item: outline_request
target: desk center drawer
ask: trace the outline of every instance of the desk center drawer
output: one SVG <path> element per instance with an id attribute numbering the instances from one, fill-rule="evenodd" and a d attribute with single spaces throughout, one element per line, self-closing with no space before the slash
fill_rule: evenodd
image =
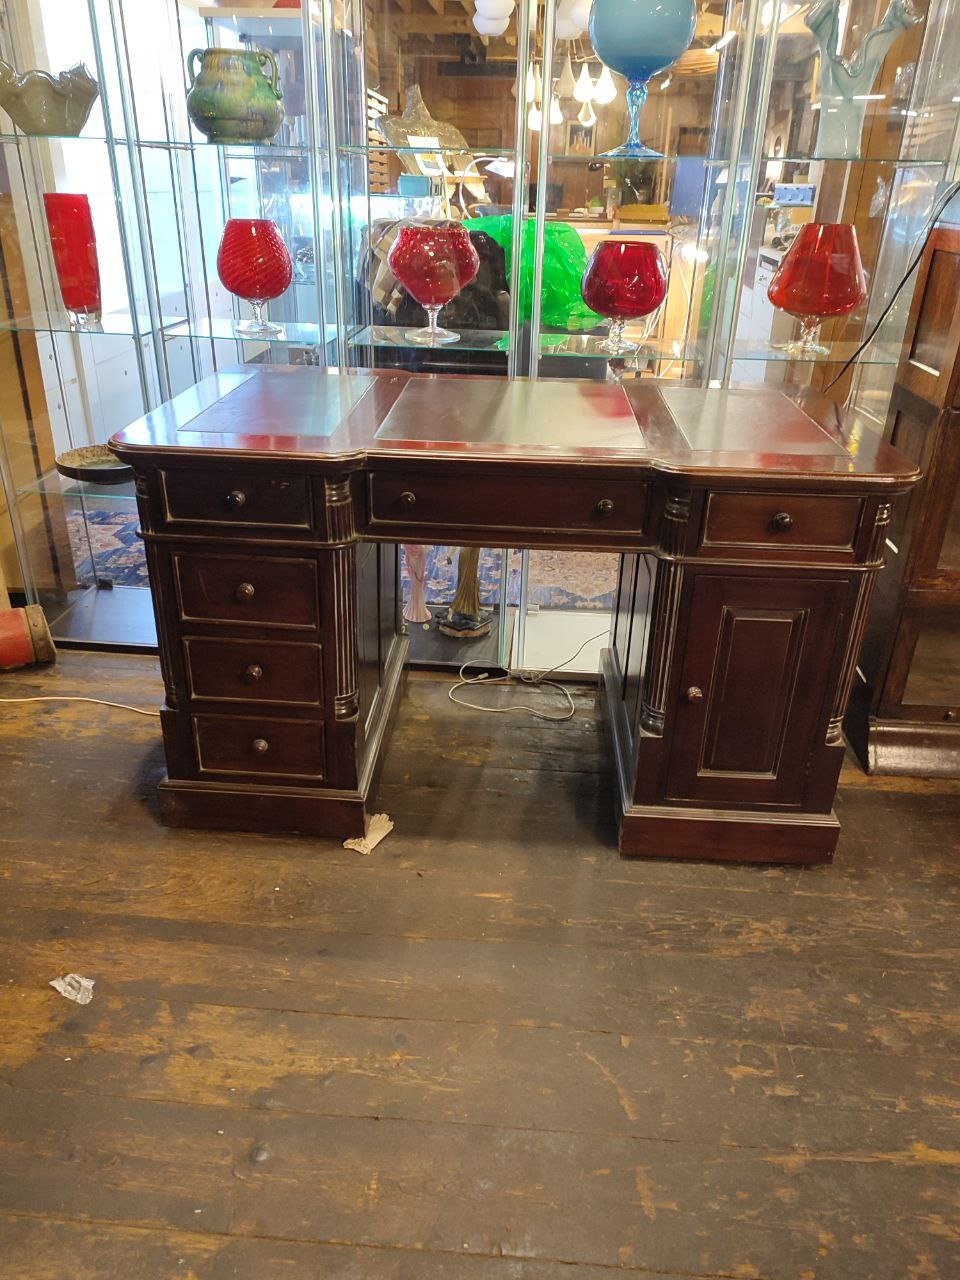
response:
<path id="1" fill-rule="evenodd" d="M 189 691 L 192 698 L 304 706 L 320 706 L 322 699 L 321 649 L 319 645 L 279 641 L 223 639 L 192 636 L 183 639 Z"/>
<path id="2" fill-rule="evenodd" d="M 416 472 L 374 472 L 369 476 L 371 525 L 420 526 L 465 530 L 504 529 L 554 531 L 564 533 L 640 532 L 643 528 L 648 488 L 643 481 L 608 480 L 585 473 L 578 476 L 550 478 L 464 474 L 446 477 Z"/>
<path id="3" fill-rule="evenodd" d="M 173 560 L 181 620 L 220 621 L 264 627 L 317 629 L 319 625 L 319 606 L 316 564 L 311 559 L 258 556 L 220 556 L 200 554 L 174 554 Z"/>

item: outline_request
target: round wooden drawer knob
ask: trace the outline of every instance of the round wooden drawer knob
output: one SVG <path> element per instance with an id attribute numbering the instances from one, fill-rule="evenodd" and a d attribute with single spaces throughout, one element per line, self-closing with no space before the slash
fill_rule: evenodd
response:
<path id="1" fill-rule="evenodd" d="M 251 682 L 258 682 L 263 677 L 263 669 L 259 664 L 251 663 L 244 671 L 245 678 Z"/>
<path id="2" fill-rule="evenodd" d="M 603 518 L 608 518 L 613 514 L 614 508 L 614 504 L 612 500 L 605 498 L 600 500 L 596 503 L 595 510 L 598 517 Z"/>
<path id="3" fill-rule="evenodd" d="M 235 595 L 238 601 L 243 602 L 252 600 L 255 596 L 256 592 L 254 585 L 248 582 L 241 582 L 236 589 Z"/>
<path id="4" fill-rule="evenodd" d="M 771 524 L 772 531 L 776 533 L 783 533 L 788 532 L 793 529 L 794 522 L 792 517 L 789 513 L 780 511 L 772 517 Z"/>
<path id="5" fill-rule="evenodd" d="M 246 496 L 244 492 L 240 490 L 234 490 L 226 494 L 225 501 L 226 505 L 233 510 L 238 510 L 244 506 L 246 501 Z"/>
<path id="6" fill-rule="evenodd" d="M 404 491 L 400 493 L 398 501 L 401 508 L 408 510 L 414 507 L 416 503 L 416 495 L 411 491 Z"/>
<path id="7" fill-rule="evenodd" d="M 252 748 L 254 753 L 262 755 L 267 753 L 269 749 L 269 745 L 268 741 L 262 738 L 255 738 L 252 743 Z"/>

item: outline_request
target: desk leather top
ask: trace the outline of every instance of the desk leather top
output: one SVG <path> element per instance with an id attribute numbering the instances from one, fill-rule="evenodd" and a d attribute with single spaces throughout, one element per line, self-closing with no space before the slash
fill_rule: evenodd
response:
<path id="1" fill-rule="evenodd" d="M 844 423 L 833 403 L 808 391 L 793 398 L 763 385 L 726 390 L 694 388 L 650 380 L 621 385 L 570 380 L 526 380 L 406 374 L 398 371 L 340 371 L 303 367 L 246 365 L 213 375 L 115 435 L 110 446 L 129 463 L 142 465 L 155 455 L 198 454 L 347 465 L 444 460 L 462 465 L 610 466 L 691 476 L 773 476 L 794 481 L 902 489 L 919 477 L 914 463 L 854 422 Z"/>

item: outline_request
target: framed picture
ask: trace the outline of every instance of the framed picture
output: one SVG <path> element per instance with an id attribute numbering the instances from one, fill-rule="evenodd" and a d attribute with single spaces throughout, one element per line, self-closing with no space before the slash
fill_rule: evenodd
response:
<path id="1" fill-rule="evenodd" d="M 595 125 L 585 126 L 576 121 L 568 122 L 565 152 L 570 155 L 593 155 L 595 144 Z"/>

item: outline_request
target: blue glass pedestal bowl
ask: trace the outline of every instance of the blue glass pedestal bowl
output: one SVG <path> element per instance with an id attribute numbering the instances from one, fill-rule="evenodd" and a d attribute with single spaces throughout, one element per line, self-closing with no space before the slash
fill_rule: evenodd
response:
<path id="1" fill-rule="evenodd" d="M 608 158 L 656 158 L 663 154 L 642 143 L 639 136 L 639 118 L 647 93 L 647 84 L 650 78 L 675 63 L 690 45 L 695 34 L 697 13 L 696 0 L 593 0 L 589 23 L 589 34 L 595 52 L 604 64 L 628 80 L 627 102 L 630 119 L 629 136 L 622 145 L 604 154 Z"/>

